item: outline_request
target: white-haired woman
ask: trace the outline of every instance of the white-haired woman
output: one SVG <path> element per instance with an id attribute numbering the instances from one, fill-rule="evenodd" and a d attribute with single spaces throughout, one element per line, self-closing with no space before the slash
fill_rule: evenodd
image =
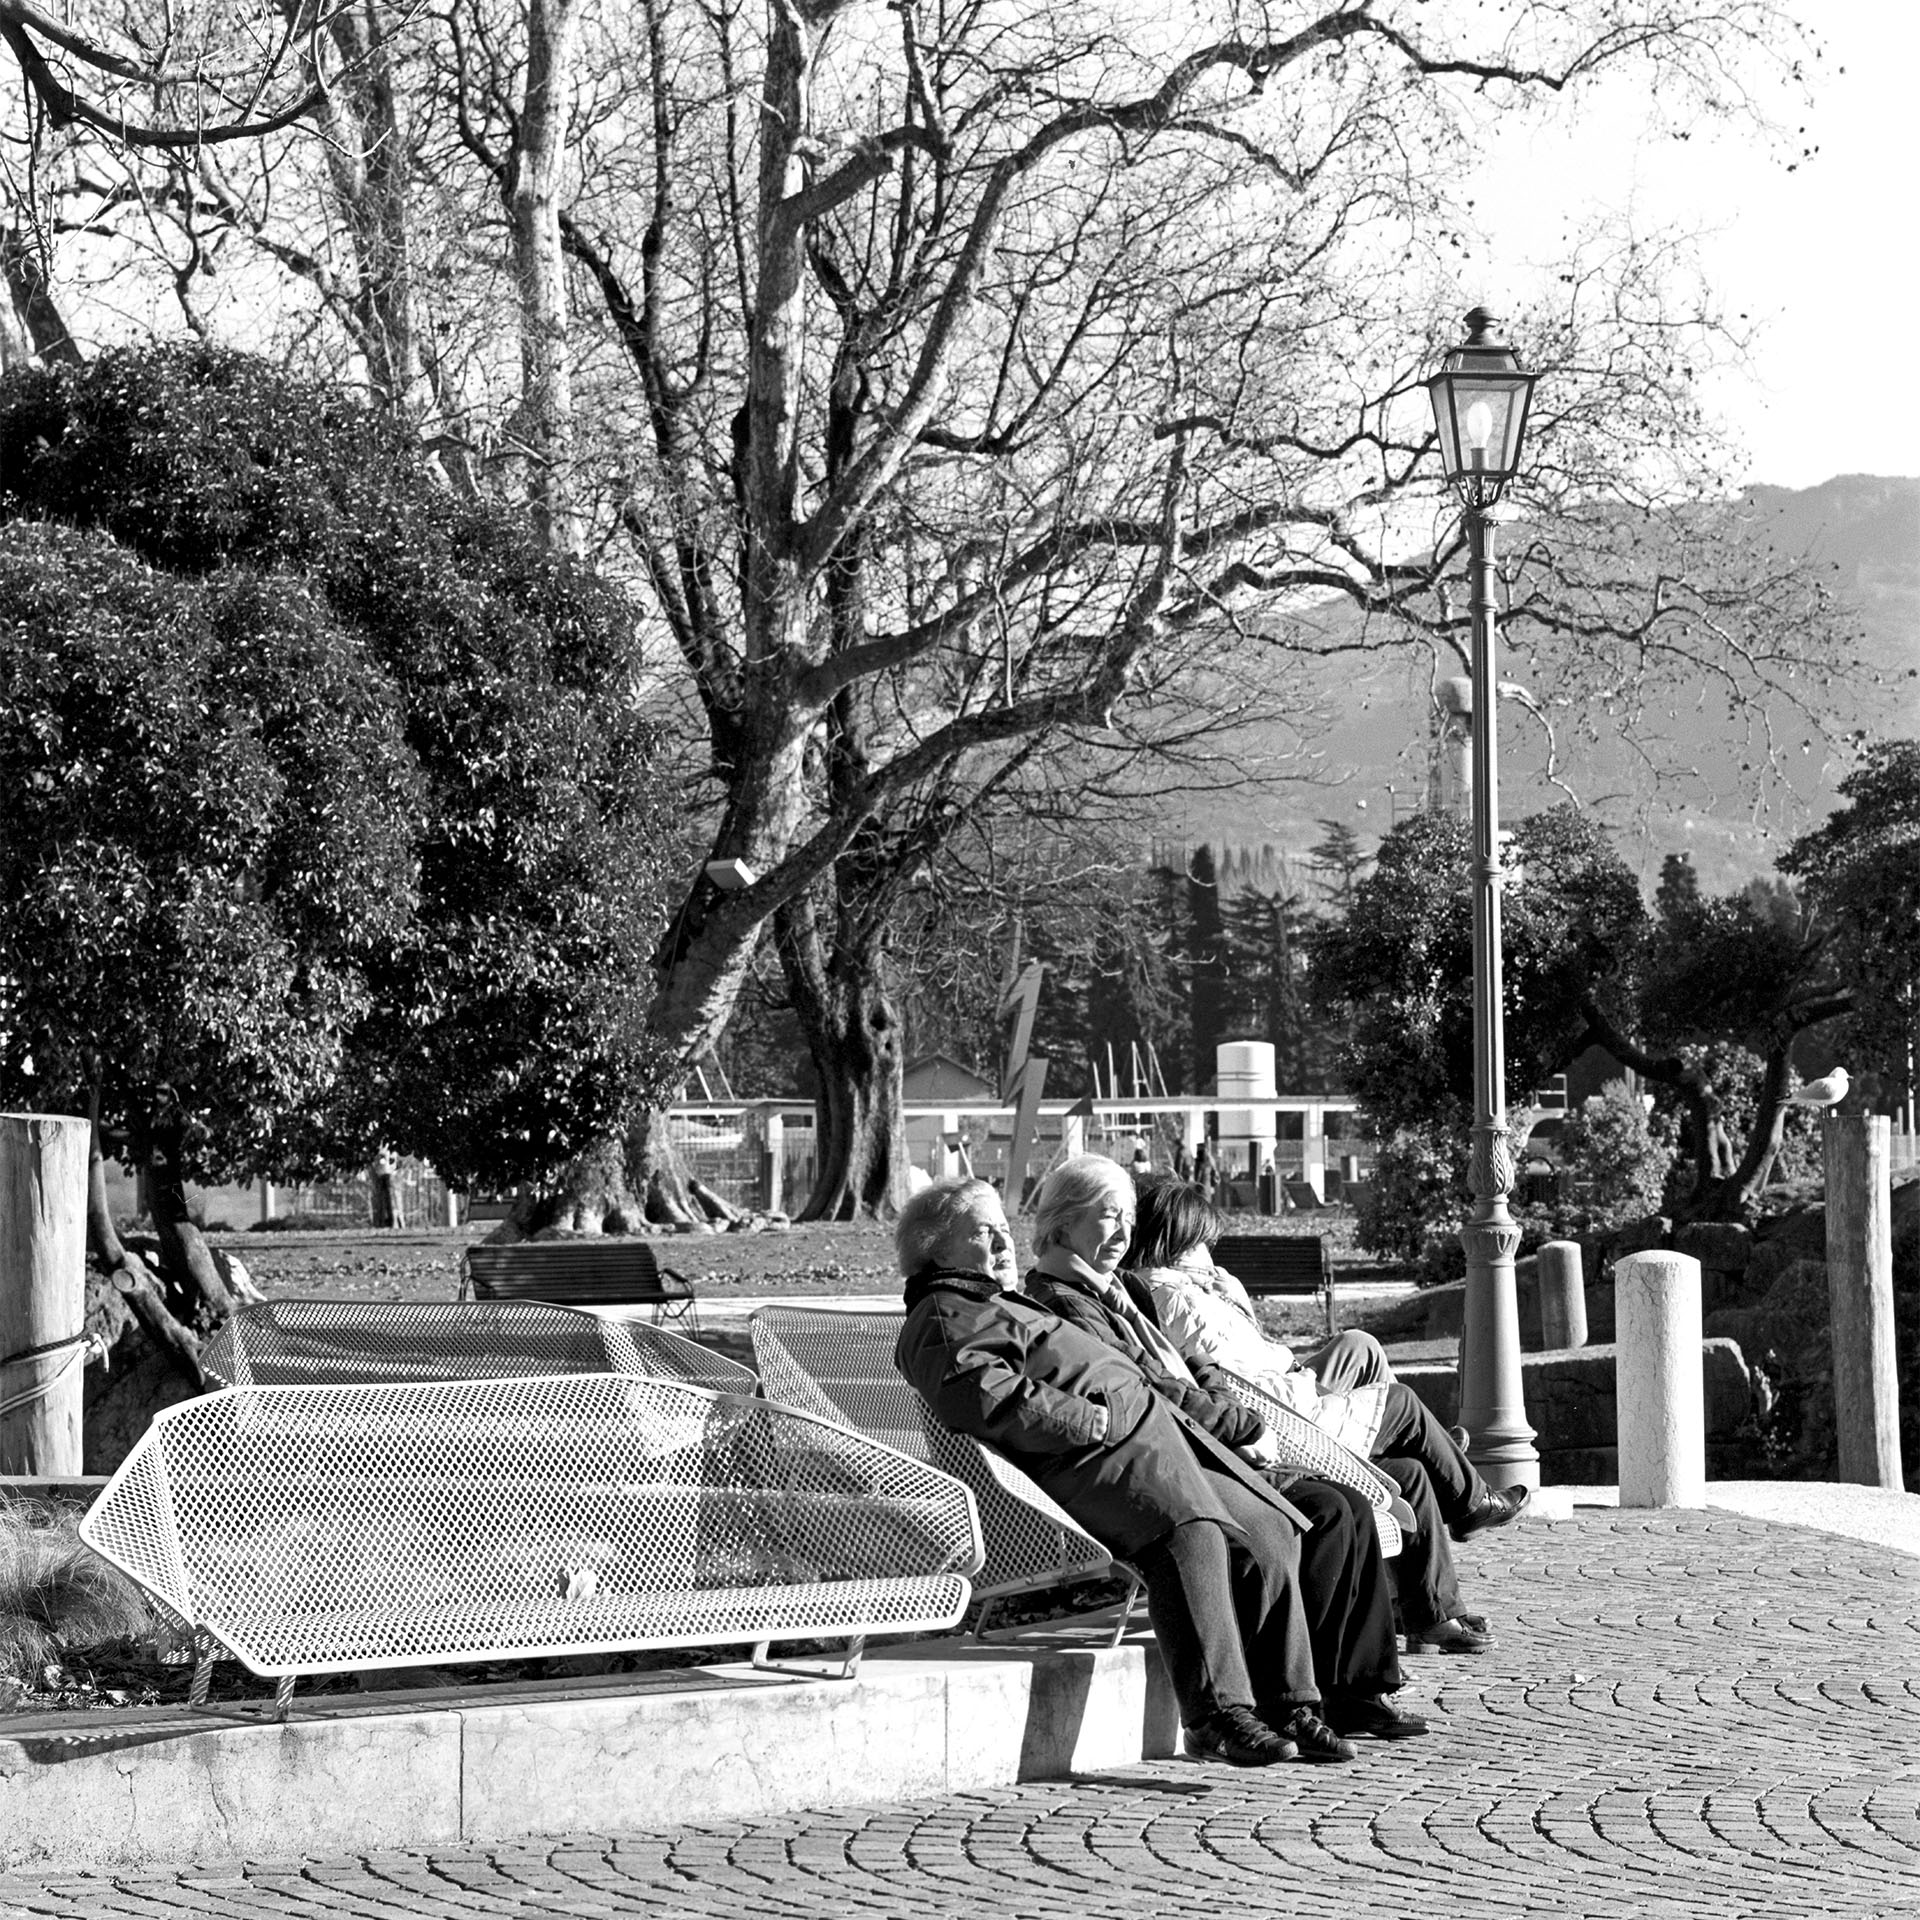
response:
<path id="1" fill-rule="evenodd" d="M 1118 1271 L 1134 1225 L 1135 1187 L 1127 1172 L 1101 1155 L 1070 1157 L 1043 1181 L 1032 1211 L 1035 1263 L 1024 1279 L 1026 1293 L 1069 1325 L 1129 1355 L 1161 1396 L 1258 1467 L 1277 1466 L 1280 1449 L 1261 1419 L 1220 1390 L 1211 1368 L 1190 1366 L 1120 1281 Z M 1388 1578 L 1367 1500 L 1350 1488 L 1309 1477 L 1288 1481 L 1285 1496 L 1311 1518 L 1312 1526 L 1300 1541 L 1300 1590 L 1305 1600 L 1314 1665 L 1325 1699 L 1325 1722 L 1291 1723 L 1287 1730 L 1306 1758 L 1349 1757 L 1335 1735 L 1362 1733 L 1389 1740 L 1426 1732 L 1425 1721 L 1399 1712 L 1386 1697 L 1401 1683 L 1392 1641 Z"/>

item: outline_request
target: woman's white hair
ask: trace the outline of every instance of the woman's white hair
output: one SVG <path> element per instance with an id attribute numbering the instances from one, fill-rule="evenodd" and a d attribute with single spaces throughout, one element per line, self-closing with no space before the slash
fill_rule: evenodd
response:
<path id="1" fill-rule="evenodd" d="M 998 1199 L 997 1191 L 983 1179 L 966 1177 L 938 1179 L 905 1200 L 894 1227 L 897 1263 L 902 1274 L 909 1277 L 930 1265 L 956 1224 L 972 1211 L 973 1203 L 982 1196 Z"/>
<path id="2" fill-rule="evenodd" d="M 1035 1199 L 1032 1211 L 1034 1252 L 1038 1253 L 1064 1241 L 1075 1220 L 1085 1211 L 1110 1197 L 1124 1204 L 1130 1215 L 1135 1207 L 1136 1190 L 1131 1176 L 1113 1161 L 1100 1154 L 1081 1154 L 1066 1160 L 1045 1178 Z"/>

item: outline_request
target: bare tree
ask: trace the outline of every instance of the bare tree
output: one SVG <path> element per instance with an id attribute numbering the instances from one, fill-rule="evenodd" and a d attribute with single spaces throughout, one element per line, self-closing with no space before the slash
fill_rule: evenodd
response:
<path id="1" fill-rule="evenodd" d="M 1082 739 L 1245 636 L 1270 666 L 1451 632 L 1433 591 L 1460 563 L 1416 382 L 1465 307 L 1455 257 L 1472 224 L 1450 185 L 1487 121 L 1613 83 L 1643 84 L 1672 118 L 1741 113 L 1796 75 L 1797 34 L 1771 0 L 1519 0 L 1443 17 L 1411 0 L 1259 11 L 1221 0 L 1171 18 L 1144 8 L 924 0 L 642 0 L 635 10 L 541 0 L 541 48 L 501 0 L 451 0 L 430 95 L 413 103 L 417 149 L 449 184 L 457 145 L 484 190 L 448 185 L 472 216 L 472 282 L 511 287 L 526 364 L 490 417 L 524 433 L 538 509 L 639 571 L 678 662 L 698 739 L 689 805 L 712 823 L 655 962 L 654 1036 L 689 1063 L 722 1031 L 763 929 L 782 916 L 797 967 L 831 877 L 872 842 L 911 843 L 909 800 L 1034 738 Z M 1524 508 L 1592 535 L 1540 543 L 1510 583 L 1529 630 L 1574 641 L 1575 676 L 1617 707 L 1706 671 L 1753 702 L 1802 673 L 1821 637 L 1815 622 L 1776 632 L 1660 564 L 1621 576 L 1618 539 L 1712 477 L 1691 382 L 1737 344 L 1656 247 L 1581 253 L 1537 308 L 1513 315 L 1523 353 L 1545 376 Z M 635 1176 L 655 1171 L 657 1130 L 640 1115 L 628 1146 Z M 753 884 L 724 893 L 706 876 L 713 859 L 742 862 Z M 1363 616 L 1338 625 L 1302 613 L 1331 594 Z M 552 234 L 574 266 L 571 290 L 550 273 Z"/>
<path id="2" fill-rule="evenodd" d="M 659 957 L 655 1030 L 687 1059 L 712 1041 L 769 916 L 805 921 L 801 900 L 913 792 L 964 756 L 1112 715 L 1151 671 L 1176 672 L 1253 611 L 1336 593 L 1378 620 L 1327 641 L 1280 628 L 1275 661 L 1429 626 L 1433 584 L 1458 564 L 1457 529 L 1409 541 L 1416 514 L 1439 511 L 1415 378 L 1453 321 L 1439 256 L 1458 227 L 1443 184 L 1478 116 L 1656 67 L 1672 98 L 1735 100 L 1735 76 L 1775 61 L 1787 23 L 1768 5 L 1505 8 L 1484 42 L 1429 40 L 1419 8 L 1331 8 L 1275 30 L 1229 14 L 1146 26 L 1104 9 L 870 8 L 844 0 L 692 14 L 655 0 L 642 11 L 649 153 L 583 169 L 582 203 L 562 228 L 640 385 L 642 439 L 618 444 L 632 488 L 623 519 L 700 703 L 716 801 L 711 857 L 743 861 L 755 883 L 726 895 L 696 874 Z M 1535 505 L 1625 514 L 1700 479 L 1683 349 L 1701 364 L 1726 342 L 1710 313 L 1683 306 L 1659 260 L 1631 255 L 1599 266 L 1521 327 L 1529 360 L 1547 373 Z M 1750 690 L 1809 637 L 1799 628 L 1773 661 L 1731 642 L 1697 603 L 1625 618 L 1613 595 L 1530 571 L 1542 624 L 1592 618 L 1581 644 L 1614 647 L 1642 685 L 1664 646 L 1693 672 L 1707 654 Z M 619 185 L 646 196 L 616 225 Z"/>

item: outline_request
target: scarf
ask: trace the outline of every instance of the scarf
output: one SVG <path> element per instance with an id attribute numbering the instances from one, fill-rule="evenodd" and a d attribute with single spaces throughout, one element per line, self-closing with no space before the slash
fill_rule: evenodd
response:
<path id="1" fill-rule="evenodd" d="M 1115 1322 L 1132 1356 L 1150 1376 L 1156 1372 L 1188 1386 L 1197 1384 L 1183 1356 L 1156 1323 L 1136 1305 L 1117 1276 L 1102 1275 L 1064 1248 L 1055 1248 L 1051 1252 L 1071 1264 L 1071 1275 L 1048 1274 L 1041 1270 L 1041 1277 L 1055 1284 L 1071 1286 L 1092 1296 Z"/>

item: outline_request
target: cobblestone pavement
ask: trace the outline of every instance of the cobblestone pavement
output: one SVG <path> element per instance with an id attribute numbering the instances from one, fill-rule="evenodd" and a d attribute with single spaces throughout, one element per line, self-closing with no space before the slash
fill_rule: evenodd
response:
<path id="1" fill-rule="evenodd" d="M 943 1800 L 493 1847 L 323 1860 L 216 1862 L 132 1876 L 0 1877 L 0 1914 L 179 1920 L 479 1919 L 511 1915 L 705 1915 L 774 1920 L 1186 1916 L 1712 1916 L 1712 1920 L 1920 1914 L 1920 1559 L 1775 1523 L 1722 1516 L 1586 1512 L 1481 1538 L 1465 1552 L 1470 1592 L 1498 1617 L 1502 1639 L 1493 1657 L 1412 1661 L 1407 1701 L 1436 1708 L 1432 1738 L 1364 1749 L 1357 1765 L 1244 1772 L 1181 1760 Z"/>

